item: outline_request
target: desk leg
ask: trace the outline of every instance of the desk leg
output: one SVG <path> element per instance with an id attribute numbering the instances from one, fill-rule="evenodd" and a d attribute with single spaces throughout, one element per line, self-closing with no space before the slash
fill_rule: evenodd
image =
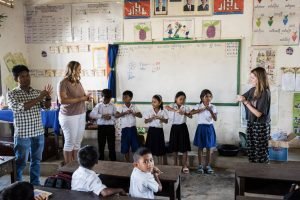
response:
<path id="1" fill-rule="evenodd" d="M 176 198 L 176 196 L 175 183 L 170 183 L 169 186 L 169 193 L 170 191 L 169 197 L 170 195 L 170 200 L 175 200 Z"/>
<path id="2" fill-rule="evenodd" d="M 235 200 L 236 200 L 236 198 L 239 194 L 239 188 L 238 179 L 236 175 L 235 176 Z"/>
<path id="3" fill-rule="evenodd" d="M 177 199 L 180 200 L 181 200 L 181 179 L 179 176 L 179 180 L 177 181 L 179 181 L 176 191 Z"/>
<path id="4" fill-rule="evenodd" d="M 245 194 L 244 195 L 245 191 L 245 178 L 241 177 L 240 178 L 240 182 L 239 195 L 244 196 Z"/>
<path id="5" fill-rule="evenodd" d="M 15 158 L 12 162 L 12 166 L 11 179 L 11 183 L 17 182 L 16 181 L 16 163 Z"/>

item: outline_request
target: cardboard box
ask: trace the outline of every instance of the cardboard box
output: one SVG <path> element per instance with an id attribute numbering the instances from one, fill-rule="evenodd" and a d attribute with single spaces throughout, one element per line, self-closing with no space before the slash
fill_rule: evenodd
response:
<path id="1" fill-rule="evenodd" d="M 287 136 L 287 140 L 285 141 L 278 141 L 270 140 L 269 143 L 269 158 L 270 160 L 281 161 L 288 161 L 288 150 L 290 142 L 294 140 L 295 139 L 297 135 L 296 135 L 292 133 Z"/>

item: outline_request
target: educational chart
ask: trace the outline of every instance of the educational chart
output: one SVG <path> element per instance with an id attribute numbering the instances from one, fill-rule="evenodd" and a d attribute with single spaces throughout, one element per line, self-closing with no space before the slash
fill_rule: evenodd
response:
<path id="1" fill-rule="evenodd" d="M 164 20 L 163 22 L 164 30 L 164 36 L 163 40 L 190 40 L 194 38 L 194 20 L 190 19 L 185 19 L 187 20 L 182 19 L 184 20 Z"/>
<path id="2" fill-rule="evenodd" d="M 214 14 L 217 15 L 234 14 L 243 14 L 244 6 L 244 0 L 214 0 Z"/>
<path id="3" fill-rule="evenodd" d="M 299 34 L 300 12 L 300 7 L 299 0 L 287 0 L 289 1 L 281 0 L 254 0 L 253 25 L 253 30 L 252 45 L 297 45 L 299 42 Z"/>
<path id="4" fill-rule="evenodd" d="M 46 43 L 67 42 L 72 42 L 71 23 L 71 5 L 42 5 L 40 6 L 27 6 L 25 12 L 25 39 L 26 43 Z"/>
<path id="5" fill-rule="evenodd" d="M 72 22 L 73 40 L 76 42 L 110 42 L 121 41 L 123 37 L 122 35 L 123 31 L 123 21 L 122 4 L 115 2 L 103 2 L 99 3 L 77 4 L 72 4 Z"/>
<path id="6" fill-rule="evenodd" d="M 122 92 L 125 90 L 132 90 L 134 94 L 134 102 L 150 102 L 153 95 L 158 94 L 162 95 L 164 102 L 173 102 L 176 92 L 183 90 L 186 94 L 188 103 L 195 103 L 200 101 L 199 96 L 202 89 L 207 88 L 211 90 L 214 96 L 213 103 L 219 103 L 228 105 L 237 106 L 236 100 L 236 96 L 239 92 L 239 61 L 240 51 L 235 55 L 228 56 L 226 51 L 236 46 L 240 50 L 240 40 L 218 40 L 214 41 L 184 41 L 173 43 L 162 42 L 142 44 L 133 43 L 129 44 L 120 44 L 116 67 L 116 77 L 117 101 L 122 101 Z M 236 43 L 230 47 L 227 47 L 226 43 Z M 221 84 L 215 80 L 223 80 Z"/>
<path id="7" fill-rule="evenodd" d="M 294 133 L 298 135 L 300 135 L 300 93 L 294 93 L 293 111 L 293 125 Z"/>

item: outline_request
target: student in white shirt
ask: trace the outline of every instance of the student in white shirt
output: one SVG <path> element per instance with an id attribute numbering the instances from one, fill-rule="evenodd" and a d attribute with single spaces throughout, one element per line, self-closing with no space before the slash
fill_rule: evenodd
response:
<path id="1" fill-rule="evenodd" d="M 135 152 L 133 157 L 134 161 L 134 168 L 131 175 L 130 180 L 130 187 L 129 192 L 130 196 L 139 198 L 143 198 L 154 199 L 154 192 L 157 192 L 162 190 L 162 186 L 160 181 L 159 179 L 159 175 L 161 172 L 158 168 L 154 167 L 154 163 L 151 152 L 150 150 L 144 147 L 141 147 Z"/>
<path id="2" fill-rule="evenodd" d="M 172 124 L 169 141 L 169 146 L 174 155 L 174 165 L 178 165 L 178 152 L 184 153 L 183 154 L 182 159 L 182 163 L 183 167 L 182 169 L 183 173 L 189 173 L 189 171 L 187 163 L 187 159 L 188 151 L 191 151 L 191 147 L 190 143 L 189 132 L 186 123 L 186 118 L 189 117 L 193 117 L 189 114 L 190 110 L 188 106 L 184 105 L 186 98 L 186 96 L 184 92 L 180 91 L 176 93 L 175 99 L 175 103 L 165 107 L 169 112 L 169 118 L 170 116 L 169 122 L 173 123 Z"/>
<path id="3" fill-rule="evenodd" d="M 165 155 L 166 151 L 165 146 L 165 141 L 163 127 L 163 123 L 168 123 L 168 117 L 167 113 L 163 108 L 163 104 L 162 97 L 159 95 L 154 95 L 152 98 L 152 108 L 144 115 L 145 121 L 145 123 L 149 125 L 145 146 L 150 149 L 153 155 L 158 157 L 158 162 L 159 164 L 163 164 L 163 157 L 161 156 Z"/>
<path id="4" fill-rule="evenodd" d="M 121 153 L 124 154 L 124 155 L 126 162 L 129 162 L 129 153 L 130 147 L 132 152 L 135 152 L 138 148 L 140 146 L 138 140 L 136 124 L 136 117 L 141 118 L 142 118 L 142 114 L 141 113 L 135 105 L 131 104 L 131 101 L 133 97 L 133 93 L 128 90 L 123 92 L 123 100 L 124 104 L 119 108 L 117 110 L 116 114 L 116 118 L 120 118 L 122 131 L 121 132 Z"/>
<path id="5" fill-rule="evenodd" d="M 90 118 L 97 119 L 98 129 L 98 144 L 99 156 L 99 160 L 104 160 L 104 150 L 107 140 L 109 152 L 109 158 L 112 162 L 116 160 L 115 144 L 115 120 L 116 108 L 114 104 L 110 102 L 112 97 L 112 91 L 109 89 L 105 89 L 101 92 L 104 98 L 103 102 L 99 103 L 95 106 L 90 114 Z"/>
<path id="6" fill-rule="evenodd" d="M 212 94 L 210 90 L 206 89 L 205 89 L 201 92 L 200 97 L 200 104 L 197 104 L 191 112 L 192 115 L 197 113 L 198 117 L 198 126 L 195 134 L 194 141 L 194 145 L 198 147 L 198 156 L 199 166 L 197 170 L 197 172 L 202 174 L 205 172 L 209 174 L 215 173 L 211 167 L 211 164 L 212 148 L 216 146 L 216 137 L 215 130 L 212 122 L 217 120 L 217 111 L 215 106 L 210 103 L 212 99 Z M 203 155 L 203 149 L 206 148 L 206 163 L 205 171 L 202 164 L 205 161 L 202 161 Z"/>
<path id="7" fill-rule="evenodd" d="M 93 146 L 85 146 L 80 149 L 78 153 L 78 161 L 80 165 L 78 169 L 74 172 L 72 176 L 71 189 L 73 190 L 87 192 L 92 192 L 100 196 L 100 195 L 104 197 L 116 194 L 126 195 L 125 191 L 123 189 L 119 188 L 107 188 L 101 181 L 99 177 L 99 174 L 97 174 L 92 170 L 94 166 L 98 163 L 98 156 L 96 148 Z"/>

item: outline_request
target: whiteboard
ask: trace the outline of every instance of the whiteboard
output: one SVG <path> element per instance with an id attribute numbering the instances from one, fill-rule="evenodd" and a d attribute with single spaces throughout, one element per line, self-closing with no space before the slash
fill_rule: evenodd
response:
<path id="1" fill-rule="evenodd" d="M 122 101 L 122 92 L 126 90 L 130 90 L 134 92 L 133 102 L 138 103 L 146 103 L 151 102 L 153 94 L 160 94 L 165 102 L 173 102 L 175 95 L 178 91 L 184 91 L 187 96 L 186 102 L 192 104 L 200 102 L 200 94 L 203 89 L 209 89 L 213 94 L 213 103 L 221 105 L 237 106 L 236 100 L 236 96 L 239 92 L 240 78 L 240 56 L 241 40 L 237 39 L 233 40 L 195 41 L 185 41 L 173 43 L 164 42 L 146 43 L 120 43 L 119 50 L 116 62 L 116 94 L 117 101 Z"/>

